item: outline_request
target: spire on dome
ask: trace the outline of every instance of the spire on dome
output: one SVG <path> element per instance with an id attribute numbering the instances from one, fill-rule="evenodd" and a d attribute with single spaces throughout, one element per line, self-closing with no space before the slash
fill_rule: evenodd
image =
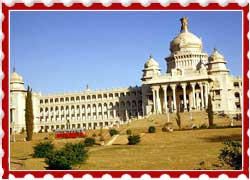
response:
<path id="1" fill-rule="evenodd" d="M 13 72 L 16 72 L 16 68 L 14 64 L 13 68 Z"/>
<path id="2" fill-rule="evenodd" d="M 87 83 L 86 87 L 86 91 L 90 91 L 89 85 Z"/>
<path id="3" fill-rule="evenodd" d="M 181 31 L 179 32 L 188 32 L 188 18 L 186 17 L 182 17 L 180 20 L 182 25 L 181 26 Z"/>

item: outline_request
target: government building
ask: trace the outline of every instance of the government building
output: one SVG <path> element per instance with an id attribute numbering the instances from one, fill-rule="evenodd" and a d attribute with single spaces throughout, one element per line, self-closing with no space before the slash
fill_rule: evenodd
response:
<path id="1" fill-rule="evenodd" d="M 151 55 L 144 65 L 143 73 L 141 79 L 141 87 L 118 88 L 105 90 L 97 90 L 93 91 L 87 87 L 85 90 L 77 93 L 61 93 L 49 95 L 44 95 L 40 93 L 32 92 L 34 123 L 34 132 L 49 132 L 58 129 L 65 129 L 80 128 L 93 129 L 102 127 L 106 128 L 129 122 L 131 119 L 147 117 L 153 114 L 175 113 L 178 109 L 180 112 L 191 111 L 206 111 L 208 104 L 209 95 L 211 98 L 214 113 L 229 115 L 230 116 L 241 115 L 242 105 L 242 78 L 233 76 L 229 72 L 226 66 L 227 63 L 222 54 L 216 49 L 209 55 L 203 51 L 202 40 L 188 30 L 188 18 L 180 18 L 181 22 L 181 28 L 180 32 L 170 43 L 170 54 L 165 59 L 167 68 L 166 72 L 162 73 L 156 60 Z M 25 101 L 27 92 L 25 88 L 23 79 L 14 69 L 10 76 L 10 132 L 20 133 L 25 130 Z"/>

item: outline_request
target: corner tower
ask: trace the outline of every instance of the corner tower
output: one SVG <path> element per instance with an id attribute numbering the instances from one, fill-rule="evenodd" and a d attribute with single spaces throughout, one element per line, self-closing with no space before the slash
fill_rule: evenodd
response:
<path id="1" fill-rule="evenodd" d="M 13 68 L 13 71 L 10 76 L 10 133 L 19 133 L 25 129 L 25 107 L 26 89 L 24 88 L 24 84 L 22 76 L 21 76 L 17 73 L 15 68 Z"/>

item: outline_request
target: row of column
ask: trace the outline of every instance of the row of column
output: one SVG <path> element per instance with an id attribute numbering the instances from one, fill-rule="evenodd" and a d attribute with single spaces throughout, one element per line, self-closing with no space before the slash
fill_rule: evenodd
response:
<path id="1" fill-rule="evenodd" d="M 153 105 L 154 113 L 162 113 L 161 102 L 159 92 L 161 87 L 163 90 L 163 94 L 164 92 L 163 99 L 165 106 L 165 112 L 168 112 L 167 105 L 168 104 L 167 99 L 167 90 L 168 86 L 170 86 L 172 90 L 173 99 L 173 110 L 175 111 L 177 107 L 176 100 L 176 89 L 177 85 L 175 84 L 162 84 L 164 85 L 160 85 L 152 86 L 153 98 Z M 198 82 L 199 88 L 200 86 L 201 100 L 201 108 L 206 108 L 208 104 L 208 95 L 209 91 L 208 88 L 208 84 L 204 82 Z M 190 84 L 192 88 L 192 108 L 195 109 L 197 108 L 198 102 L 199 92 L 196 91 L 195 87 L 197 83 L 195 82 L 191 82 Z M 187 83 L 180 83 L 181 87 L 182 87 L 183 93 L 184 109 L 187 110 L 187 100 L 186 95 L 187 95 L 186 91 Z"/>

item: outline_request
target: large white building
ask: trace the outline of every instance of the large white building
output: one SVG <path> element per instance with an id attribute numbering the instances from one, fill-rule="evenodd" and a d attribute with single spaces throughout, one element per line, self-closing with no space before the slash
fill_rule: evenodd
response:
<path id="1" fill-rule="evenodd" d="M 61 93 L 50 95 L 43 95 L 39 93 L 33 93 L 34 132 L 41 132 L 67 128 L 85 128 L 110 127 L 117 124 L 122 124 L 127 122 L 134 117 L 143 117 L 152 114 L 159 114 L 163 113 L 174 112 L 178 109 L 181 111 L 205 111 L 208 104 L 208 96 L 211 96 L 214 112 L 231 115 L 241 114 L 242 102 L 242 81 L 241 77 L 236 77 L 229 74 L 224 57 L 216 48 L 210 56 L 202 50 L 202 40 L 188 30 L 188 18 L 181 18 L 181 32 L 170 42 L 170 55 L 165 58 L 167 67 L 167 73 L 161 73 L 159 65 L 151 56 L 144 66 L 142 78 L 142 87 L 136 87 L 121 88 L 113 89 L 92 91 L 87 87 L 84 91 L 76 93 Z M 25 105 L 26 91 L 22 77 L 14 70 L 10 77 L 10 131 L 18 133 L 25 129 Z"/>

